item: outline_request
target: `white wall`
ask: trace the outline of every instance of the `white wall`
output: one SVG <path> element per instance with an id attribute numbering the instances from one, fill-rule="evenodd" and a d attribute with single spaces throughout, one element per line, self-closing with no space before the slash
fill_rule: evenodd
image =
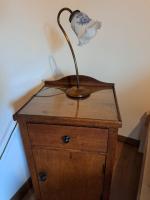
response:
<path id="1" fill-rule="evenodd" d="M 56 18 L 59 9 L 66 6 L 72 9 L 79 9 L 84 11 L 94 18 L 102 21 L 102 28 L 94 39 L 87 45 L 81 48 L 76 45 L 77 41 L 70 28 L 67 19 L 69 13 L 64 13 L 62 17 L 62 21 L 73 43 L 78 62 L 80 74 L 92 76 L 102 81 L 111 82 L 116 83 L 116 88 L 123 121 L 123 127 L 120 131 L 120 134 L 137 138 L 139 133 L 138 125 L 140 118 L 150 107 L 150 92 L 149 88 L 150 80 L 150 28 L 149 24 L 150 16 L 150 2 L 147 0 L 92 0 L 81 1 L 59 0 L 52 1 L 48 0 L 1 0 L 0 3 L 0 94 L 1 97 L 0 102 L 0 151 L 9 134 L 8 128 L 14 125 L 12 118 L 12 113 L 26 101 L 28 97 L 25 97 L 18 101 L 28 91 L 35 86 L 41 83 L 41 80 L 52 75 L 52 66 L 49 60 L 50 56 L 53 55 L 59 68 L 65 75 L 74 73 L 74 68 L 72 58 L 69 49 L 63 36 L 57 25 Z M 24 182 L 29 176 L 18 130 L 14 134 L 7 150 L 0 162 L 0 185 L 4 186 L 0 188 L 0 199 L 5 200 L 9 199 Z"/>
<path id="2" fill-rule="evenodd" d="M 30 1 L 4 0 L 0 0 L 0 22 L 1 26 L 0 31 L 0 97 L 0 154 L 3 150 L 10 133 L 15 123 L 13 122 L 12 115 L 31 95 L 32 94 L 26 95 L 27 92 L 39 84 L 41 84 L 42 79 L 50 76 L 51 72 L 48 55 L 50 56 L 49 50 L 47 46 L 47 42 L 45 38 L 45 34 L 38 23 L 38 19 L 35 18 L 30 9 Z M 17 128 L 13 135 L 7 148 L 0 162 L 0 200 L 9 200 L 28 178 L 29 174 L 28 169 L 18 128 Z"/>

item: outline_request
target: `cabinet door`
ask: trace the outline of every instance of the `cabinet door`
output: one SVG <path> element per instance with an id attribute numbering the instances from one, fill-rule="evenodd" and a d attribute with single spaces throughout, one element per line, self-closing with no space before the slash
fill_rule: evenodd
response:
<path id="1" fill-rule="evenodd" d="M 54 150 L 34 149 L 33 151 L 37 170 L 37 174 L 39 181 L 41 196 L 41 200 L 99 200 L 101 196 L 103 187 L 103 183 L 104 173 L 103 167 L 105 163 L 105 156 L 101 155 L 97 153 L 83 152 L 72 152 L 60 150 Z"/>

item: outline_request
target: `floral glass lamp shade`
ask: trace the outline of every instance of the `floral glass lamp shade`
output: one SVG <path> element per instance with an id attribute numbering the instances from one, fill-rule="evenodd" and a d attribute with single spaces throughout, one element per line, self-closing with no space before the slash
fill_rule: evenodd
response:
<path id="1" fill-rule="evenodd" d="M 71 24 L 71 26 L 73 30 L 77 36 L 79 41 L 79 46 L 81 46 L 89 42 L 91 38 L 92 39 L 96 34 L 98 28 L 99 30 L 101 26 L 101 23 L 97 21 L 95 21 L 91 19 L 85 14 L 79 11 L 75 11 L 73 16 L 72 16 L 70 20 Z"/>
<path id="2" fill-rule="evenodd" d="M 62 31 L 67 41 L 71 51 L 73 58 L 75 66 L 76 74 L 76 86 L 73 87 L 68 89 L 66 92 L 67 96 L 71 97 L 72 98 L 85 98 L 89 96 L 91 92 L 90 91 L 90 90 L 84 87 L 80 86 L 79 74 L 78 69 L 77 63 L 74 51 L 70 41 L 64 29 L 60 23 L 60 16 L 63 11 L 69 11 L 70 13 L 69 21 L 70 21 L 72 29 L 75 33 L 78 39 L 79 43 L 78 45 L 81 46 L 88 43 L 96 34 L 98 29 L 100 29 L 101 25 L 102 24 L 98 21 L 93 20 L 90 18 L 84 13 L 78 10 L 72 11 L 72 10 L 68 8 L 64 8 L 60 10 L 58 14 L 57 19 L 58 24 Z"/>

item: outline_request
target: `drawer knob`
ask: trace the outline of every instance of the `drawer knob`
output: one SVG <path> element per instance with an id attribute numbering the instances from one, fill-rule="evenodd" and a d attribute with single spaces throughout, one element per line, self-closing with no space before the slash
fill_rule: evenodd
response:
<path id="1" fill-rule="evenodd" d="M 64 143 L 69 143 L 70 139 L 70 136 L 63 136 L 63 139 Z"/>
<path id="2" fill-rule="evenodd" d="M 45 172 L 39 172 L 39 179 L 42 183 L 43 182 L 47 180 L 47 173 Z"/>

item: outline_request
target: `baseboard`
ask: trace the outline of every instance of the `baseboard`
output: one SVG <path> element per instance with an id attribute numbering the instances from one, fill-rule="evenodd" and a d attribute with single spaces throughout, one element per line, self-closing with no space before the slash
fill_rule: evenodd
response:
<path id="1" fill-rule="evenodd" d="M 139 147 L 140 141 L 139 140 L 128 137 L 120 135 L 118 135 L 118 140 L 121 142 L 123 142 L 131 145 L 137 147 Z"/>
<path id="2" fill-rule="evenodd" d="M 15 194 L 11 199 L 12 200 L 22 200 L 25 195 L 27 194 L 30 189 L 32 189 L 32 181 L 30 177 L 23 185 Z"/>

